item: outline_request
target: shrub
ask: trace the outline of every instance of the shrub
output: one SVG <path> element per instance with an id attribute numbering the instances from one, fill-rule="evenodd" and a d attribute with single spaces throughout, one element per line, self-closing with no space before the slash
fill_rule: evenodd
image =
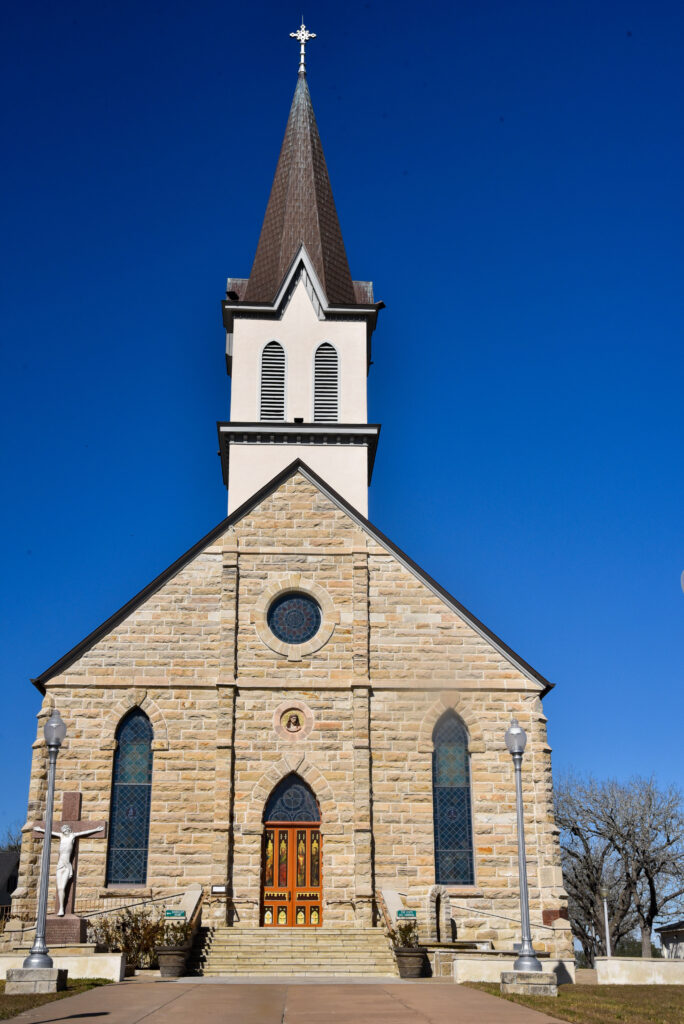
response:
<path id="1" fill-rule="evenodd" d="M 393 943 L 397 948 L 416 948 L 420 945 L 416 921 L 409 921 L 405 923 L 398 924 L 396 929 L 389 933 Z"/>
<path id="2" fill-rule="evenodd" d="M 155 949 L 161 946 L 182 945 L 189 939 L 191 930 L 189 921 L 166 921 L 162 916 L 162 912 L 143 907 L 132 910 L 128 908 L 98 918 L 88 924 L 88 940 L 103 946 L 114 952 L 125 953 L 127 965 L 140 969 L 158 967 Z"/>

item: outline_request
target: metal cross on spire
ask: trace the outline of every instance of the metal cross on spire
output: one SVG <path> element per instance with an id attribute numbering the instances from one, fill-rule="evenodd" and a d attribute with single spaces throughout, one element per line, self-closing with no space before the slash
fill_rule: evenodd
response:
<path id="1" fill-rule="evenodd" d="M 290 33 L 291 38 L 297 39 L 300 43 L 300 55 L 299 74 L 306 74 L 305 61 L 305 53 L 306 43 L 308 40 L 316 38 L 316 34 L 310 32 L 306 29 L 302 16 L 302 23 L 297 32 Z"/>

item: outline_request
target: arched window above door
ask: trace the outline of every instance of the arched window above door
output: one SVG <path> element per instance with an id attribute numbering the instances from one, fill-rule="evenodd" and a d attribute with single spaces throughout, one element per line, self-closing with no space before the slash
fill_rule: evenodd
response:
<path id="1" fill-rule="evenodd" d="M 432 765 L 435 869 L 436 883 L 441 884 L 474 885 L 474 873 L 468 735 L 464 722 L 452 711 L 447 711 L 438 721 L 433 732 L 433 748 Z"/>
<path id="2" fill-rule="evenodd" d="M 282 346 L 276 341 L 270 341 L 263 349 L 261 359 L 260 394 L 260 420 L 275 421 L 284 421 L 285 417 L 285 352 Z"/>
<path id="3" fill-rule="evenodd" d="M 123 718 L 116 731 L 117 746 L 114 757 L 106 879 L 106 884 L 145 884 L 147 875 L 153 754 L 151 748 L 153 733 L 150 721 L 142 710 L 136 707 Z"/>
<path id="4" fill-rule="evenodd" d="M 297 773 L 291 773 L 278 783 L 268 800 L 265 807 L 264 818 L 265 822 L 320 822 L 320 811 L 315 797 L 312 790 Z"/>

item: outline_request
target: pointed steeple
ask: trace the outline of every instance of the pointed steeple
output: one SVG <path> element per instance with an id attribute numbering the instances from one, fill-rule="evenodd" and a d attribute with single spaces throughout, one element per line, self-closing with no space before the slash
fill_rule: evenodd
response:
<path id="1" fill-rule="evenodd" d="M 305 73 L 301 67 L 254 261 L 244 297 L 247 302 L 272 302 L 301 245 L 305 246 L 330 304 L 352 304 L 357 301 L 348 263 Z"/>

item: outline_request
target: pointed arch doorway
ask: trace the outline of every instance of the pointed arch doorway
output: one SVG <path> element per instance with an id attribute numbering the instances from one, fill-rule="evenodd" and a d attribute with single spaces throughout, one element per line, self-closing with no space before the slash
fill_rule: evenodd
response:
<path id="1" fill-rule="evenodd" d="M 266 804 L 262 862 L 262 924 L 266 927 L 319 927 L 322 922 L 322 870 L 320 812 L 314 793 L 299 775 L 292 773 L 284 778 L 275 788 Z"/>

